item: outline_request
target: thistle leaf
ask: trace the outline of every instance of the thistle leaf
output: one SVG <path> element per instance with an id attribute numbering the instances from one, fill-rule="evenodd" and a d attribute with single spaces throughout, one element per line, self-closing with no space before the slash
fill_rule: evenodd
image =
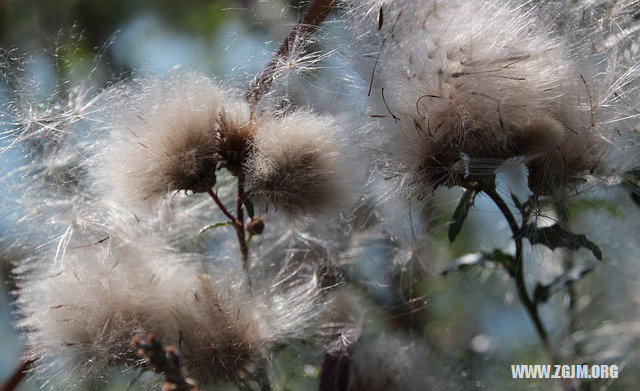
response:
<path id="1" fill-rule="evenodd" d="M 453 243 L 460 232 L 463 224 L 468 214 L 469 209 L 473 206 L 475 198 L 479 191 L 469 189 L 471 190 L 466 190 L 462 197 L 453 214 L 451 223 L 448 230 L 448 236 L 450 243 Z"/>
<path id="2" fill-rule="evenodd" d="M 534 291 L 534 300 L 538 303 L 543 303 L 547 301 L 549 297 L 565 288 L 567 286 L 579 280 L 595 268 L 597 262 L 593 261 L 583 263 L 563 273 L 548 284 L 542 284 L 538 283 Z"/>
<path id="3" fill-rule="evenodd" d="M 510 270 L 513 264 L 513 258 L 507 254 L 498 249 L 497 249 L 492 252 L 479 252 L 467 254 L 459 258 L 455 261 L 448 265 L 446 269 L 441 274 L 444 276 L 452 272 L 457 272 L 465 270 L 469 268 L 479 266 L 483 267 L 489 264 L 499 264 L 504 266 L 508 270 Z"/>
<path id="4" fill-rule="evenodd" d="M 576 234 L 564 228 L 560 224 L 555 224 L 551 226 L 542 228 L 538 228 L 532 224 L 528 224 L 524 231 L 524 235 L 532 244 L 542 244 L 553 250 L 559 247 L 563 247 L 575 251 L 582 247 L 589 249 L 598 260 L 602 261 L 602 251 L 596 244 L 588 240 L 585 235 Z"/>

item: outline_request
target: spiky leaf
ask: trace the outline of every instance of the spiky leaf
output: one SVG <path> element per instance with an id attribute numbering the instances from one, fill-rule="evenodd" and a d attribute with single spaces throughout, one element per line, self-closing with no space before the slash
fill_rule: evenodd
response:
<path id="1" fill-rule="evenodd" d="M 250 199 L 249 199 L 245 197 L 243 200 L 243 203 L 246 209 L 248 217 L 253 218 L 254 216 L 254 208 L 253 204 Z"/>
<path id="2" fill-rule="evenodd" d="M 501 250 L 497 249 L 492 252 L 479 252 L 467 254 L 459 258 L 455 261 L 448 265 L 446 269 L 440 274 L 446 275 L 452 272 L 458 272 L 473 267 L 482 267 L 491 264 L 499 264 L 503 266 L 508 270 L 512 269 L 513 261 L 511 256 L 502 252 Z"/>
<path id="3" fill-rule="evenodd" d="M 542 284 L 538 283 L 534 292 L 534 300 L 539 303 L 543 303 L 547 301 L 549 297 L 565 288 L 567 286 L 579 280 L 595 268 L 596 261 L 583 263 L 563 273 L 548 284 Z"/>
<path id="4" fill-rule="evenodd" d="M 582 247 L 589 249 L 598 260 L 602 260 L 602 251 L 596 244 L 587 239 L 585 235 L 576 234 L 564 228 L 560 224 L 556 224 L 547 227 L 539 228 L 533 224 L 529 224 L 524 231 L 524 236 L 533 244 L 542 244 L 553 250 L 559 247 L 567 248 L 571 250 L 577 250 Z"/>

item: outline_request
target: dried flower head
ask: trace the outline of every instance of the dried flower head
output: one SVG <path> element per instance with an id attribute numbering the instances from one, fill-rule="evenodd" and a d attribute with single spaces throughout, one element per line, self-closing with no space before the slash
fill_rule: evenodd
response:
<path id="1" fill-rule="evenodd" d="M 207 261 L 202 255 L 178 252 L 157 235 L 157 231 L 104 222 L 115 211 L 105 210 L 104 214 L 77 216 L 58 240 L 40 247 L 30 262 L 17 269 L 19 277 L 19 309 L 24 318 L 20 324 L 24 329 L 32 357 L 37 360 L 36 372 L 44 378 L 59 377 L 63 381 L 94 380 L 113 367 L 137 368 L 140 362 L 129 342 L 134 335 L 152 332 L 164 343 L 178 347 L 181 354 L 181 363 L 186 375 L 202 383 L 251 381 L 253 371 L 268 358 L 274 345 L 310 337 L 319 311 L 319 290 L 316 278 L 293 274 L 263 282 L 264 286 L 250 293 L 243 279 L 230 271 L 215 270 L 215 278 L 205 273 Z"/>
<path id="2" fill-rule="evenodd" d="M 271 205 L 291 216 L 326 212 L 332 207 L 337 207 L 347 194 L 346 169 L 343 154 L 344 145 L 339 135 L 339 130 L 333 118 L 327 115 L 321 116 L 306 110 L 300 110 L 286 116 L 270 118 L 261 123 L 255 137 L 253 154 L 247 164 L 247 187 L 249 196 L 266 204 Z"/>
<path id="3" fill-rule="evenodd" d="M 207 192 L 216 183 L 216 169 L 226 167 L 233 173 L 237 173 L 246 158 L 254 129 L 249 119 L 248 106 L 231 91 L 224 89 L 211 79 L 195 73 L 183 74 L 174 74 L 166 80 L 151 78 L 138 80 L 135 88 L 129 85 L 108 90 L 104 93 L 103 104 L 112 106 L 105 121 L 109 133 L 97 162 L 96 179 L 104 191 L 120 201 L 131 202 L 158 198 L 170 192 L 178 191 Z"/>
<path id="4" fill-rule="evenodd" d="M 547 162 L 547 187 L 562 186 L 583 174 L 599 162 L 601 123 L 594 123 L 594 110 L 598 109 L 590 86 L 596 74 L 582 76 L 573 57 L 572 48 L 531 12 L 515 5 L 495 1 L 370 0 L 362 2 L 348 2 L 349 21 L 355 33 L 363 57 L 355 61 L 371 85 L 374 115 L 384 132 L 382 150 L 390 156 L 387 162 L 390 171 L 401 174 L 422 193 L 440 185 L 463 185 L 471 177 L 490 175 L 507 159 L 523 156 L 529 162 Z"/>

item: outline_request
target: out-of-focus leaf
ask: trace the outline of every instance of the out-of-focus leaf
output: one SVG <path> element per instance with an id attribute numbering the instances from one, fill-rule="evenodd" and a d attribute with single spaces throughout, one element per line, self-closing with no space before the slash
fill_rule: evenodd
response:
<path id="1" fill-rule="evenodd" d="M 325 354 L 325 359 L 323 363 L 319 381 L 319 391 L 346 391 L 349 383 L 349 355 L 346 348 L 335 352 Z"/>
<path id="2" fill-rule="evenodd" d="M 456 238 L 460 232 L 463 224 L 468 214 L 469 209 L 473 206 L 474 200 L 479 191 L 470 189 L 471 190 L 466 190 L 461 199 L 454 212 L 452 217 L 452 221 L 449 226 L 448 232 L 448 236 L 450 243 L 454 242 Z"/>
<path id="3" fill-rule="evenodd" d="M 613 216 L 619 218 L 623 217 L 623 213 L 621 209 L 614 203 L 603 199 L 597 199 L 593 200 L 580 200 L 573 202 L 568 205 L 569 213 L 572 216 L 584 211 L 593 210 L 604 210 Z"/>
<path id="4" fill-rule="evenodd" d="M 514 203 L 514 204 L 519 211 L 522 211 L 523 209 L 523 205 L 522 203 L 515 194 L 511 193 L 511 197 Z"/>
<path id="5" fill-rule="evenodd" d="M 550 296 L 563 289 L 568 285 L 579 280 L 584 276 L 594 269 L 596 265 L 595 261 L 583 263 L 563 273 L 548 284 L 542 284 L 538 283 L 534 292 L 534 300 L 539 303 L 543 303 L 547 301 Z"/>
<path id="6" fill-rule="evenodd" d="M 532 224 L 528 224 L 524 232 L 524 236 L 533 244 L 542 244 L 553 250 L 559 247 L 563 247 L 572 250 L 577 250 L 582 247 L 589 249 L 598 260 L 602 260 L 602 251 L 596 244 L 588 240 L 585 235 L 576 234 L 564 228 L 560 225 L 556 224 L 547 227 L 539 228 Z"/>
<path id="7" fill-rule="evenodd" d="M 492 252 L 479 252 L 467 254 L 459 258 L 455 261 L 448 265 L 446 269 L 441 273 L 443 276 L 453 272 L 457 272 L 462 271 L 471 267 L 485 266 L 490 263 L 503 265 L 507 270 L 511 270 L 513 263 L 513 257 L 497 249 Z"/>
<path id="8" fill-rule="evenodd" d="M 198 233 L 198 235 L 199 235 L 207 231 L 207 230 L 215 228 L 224 226 L 228 226 L 233 225 L 233 222 L 231 221 L 226 221 L 224 222 L 217 222 L 206 226 L 201 229 Z"/>

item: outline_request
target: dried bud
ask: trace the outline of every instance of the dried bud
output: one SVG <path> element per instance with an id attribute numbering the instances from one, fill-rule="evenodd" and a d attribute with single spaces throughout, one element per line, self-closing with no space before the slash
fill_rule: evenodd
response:
<path id="1" fill-rule="evenodd" d="M 266 219 L 264 215 L 260 215 L 252 218 L 248 218 L 246 222 L 246 228 L 249 234 L 254 235 L 259 235 L 263 233 Z"/>

